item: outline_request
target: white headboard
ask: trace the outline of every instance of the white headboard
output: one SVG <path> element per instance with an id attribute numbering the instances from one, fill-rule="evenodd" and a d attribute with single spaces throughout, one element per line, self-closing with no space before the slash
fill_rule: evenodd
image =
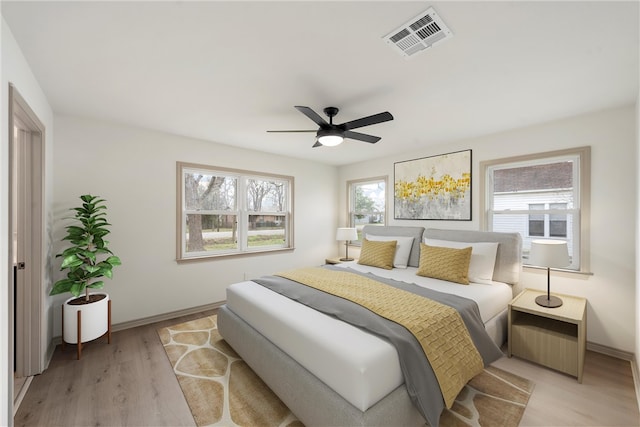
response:
<path id="1" fill-rule="evenodd" d="M 497 251 L 496 262 L 494 270 L 493 280 L 510 284 L 515 285 L 519 284 L 520 275 L 522 268 L 522 239 L 519 233 L 489 232 L 484 231 L 464 230 L 426 229 L 424 234 L 425 238 L 444 240 L 466 242 L 499 242 Z"/>
<path id="2" fill-rule="evenodd" d="M 409 259 L 409 266 L 418 267 L 420 255 L 420 244 L 424 238 L 462 242 L 499 242 L 493 278 L 494 280 L 514 285 L 518 285 L 522 268 L 522 240 L 520 234 L 516 233 L 490 232 L 470 230 L 428 229 L 412 226 L 367 226 L 363 227 L 362 236 L 368 234 L 382 236 L 404 236 L 415 237 Z"/>

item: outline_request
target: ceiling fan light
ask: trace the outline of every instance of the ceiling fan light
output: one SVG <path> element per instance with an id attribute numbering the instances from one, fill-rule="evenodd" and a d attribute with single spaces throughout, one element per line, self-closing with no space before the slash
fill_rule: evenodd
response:
<path id="1" fill-rule="evenodd" d="M 344 138 L 341 132 L 333 130 L 319 130 L 317 134 L 317 141 L 324 146 L 330 146 L 330 147 L 339 145 L 343 142 Z"/>
<path id="2" fill-rule="evenodd" d="M 336 146 L 342 143 L 343 141 L 343 137 L 339 135 L 326 135 L 328 136 L 323 136 L 319 138 L 318 139 L 318 143 L 319 142 L 324 146 Z"/>

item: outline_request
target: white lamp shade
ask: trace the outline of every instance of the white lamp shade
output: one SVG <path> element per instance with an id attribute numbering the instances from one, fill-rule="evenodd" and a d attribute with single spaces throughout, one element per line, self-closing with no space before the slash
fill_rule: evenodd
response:
<path id="1" fill-rule="evenodd" d="M 317 138 L 317 141 L 324 146 L 328 146 L 331 147 L 336 146 L 342 143 L 343 141 L 343 137 L 339 135 L 325 135 Z"/>
<path id="2" fill-rule="evenodd" d="M 358 240 L 358 237 L 356 228 L 338 228 L 336 234 L 336 240 L 343 241 L 349 241 Z"/>
<path id="3" fill-rule="evenodd" d="M 555 240 L 532 240 L 529 259 L 529 263 L 532 265 L 550 268 L 559 268 L 569 266 L 570 262 L 567 244 L 565 241 Z"/>

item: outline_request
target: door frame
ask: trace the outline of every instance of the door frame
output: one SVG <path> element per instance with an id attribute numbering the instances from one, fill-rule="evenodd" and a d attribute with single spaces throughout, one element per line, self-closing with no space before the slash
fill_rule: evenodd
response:
<path id="1" fill-rule="evenodd" d="M 13 370 L 15 364 L 15 374 L 22 376 L 30 376 L 41 373 L 44 368 L 43 323 L 44 290 L 46 266 L 47 262 L 44 249 L 45 235 L 44 196 L 45 184 L 45 127 L 14 86 L 9 83 L 9 116 L 8 121 L 9 143 L 9 233 L 9 278 L 9 366 L 10 392 L 13 396 Z M 23 164 L 27 169 L 26 198 L 23 205 L 26 212 L 19 212 L 17 216 L 22 216 L 26 226 L 30 231 L 23 243 L 25 248 L 25 260 L 18 260 L 26 263 L 22 280 L 26 286 L 15 293 L 13 288 L 14 278 L 13 260 L 16 251 L 13 244 L 13 235 L 17 209 L 16 200 L 20 197 L 16 175 L 18 166 L 15 160 L 17 142 L 14 136 L 14 126 L 17 122 L 26 127 L 28 134 Z M 16 341 L 16 335 L 22 338 Z"/>

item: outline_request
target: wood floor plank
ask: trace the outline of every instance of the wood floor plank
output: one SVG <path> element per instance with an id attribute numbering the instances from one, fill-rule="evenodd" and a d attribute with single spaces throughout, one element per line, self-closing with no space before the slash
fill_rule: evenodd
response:
<path id="1" fill-rule="evenodd" d="M 194 426 L 194 421 L 157 334 L 156 329 L 216 313 L 213 310 L 117 332 L 112 336 L 112 344 L 100 341 L 90 343 L 84 347 L 81 361 L 76 360 L 75 347 L 69 346 L 64 353 L 58 346 L 48 369 L 41 375 L 34 378 L 15 417 L 15 426 L 87 426 L 91 425 L 128 426 Z M 579 384 L 576 379 L 517 358 L 504 357 L 494 364 L 498 367 L 534 381 L 536 384 L 520 426 L 639 426 L 640 420 L 630 362 L 588 351 L 586 357 L 583 383 Z"/>
<path id="2" fill-rule="evenodd" d="M 504 357 L 495 363 L 498 367 L 532 380 L 536 383 L 535 388 L 520 425 L 527 426 L 640 426 L 640 418 L 630 362 L 587 350 L 582 385 L 575 378 L 514 357 L 510 358 Z"/>
<path id="3" fill-rule="evenodd" d="M 64 353 L 59 345 L 47 370 L 42 374 L 35 377 L 16 414 L 14 421 L 16 426 L 87 426 L 91 425 L 120 426 L 195 426 L 193 418 L 156 332 L 158 328 L 214 314 L 214 310 L 117 332 L 112 335 L 112 344 L 107 344 L 105 339 L 89 343 L 83 348 L 82 359 L 76 360 L 75 346 L 68 346 Z"/>

